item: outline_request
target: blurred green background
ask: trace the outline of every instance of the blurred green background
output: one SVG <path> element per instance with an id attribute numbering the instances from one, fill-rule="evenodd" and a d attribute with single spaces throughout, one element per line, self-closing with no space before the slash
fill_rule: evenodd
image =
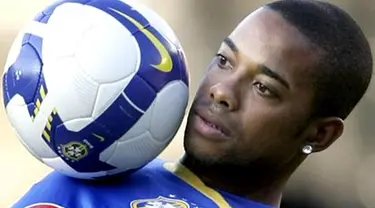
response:
<path id="1" fill-rule="evenodd" d="M 373 124 L 375 113 L 374 105 L 375 85 L 372 84 L 367 94 L 346 122 L 346 128 L 343 137 L 328 150 L 310 157 L 294 175 L 285 193 L 283 207 L 324 208 L 375 208 L 375 124 Z M 215 53 L 224 37 L 229 34 L 239 21 L 256 8 L 270 1 L 250 0 L 139 0 L 162 15 L 175 31 L 183 46 L 188 57 L 192 86 L 191 91 L 193 96 L 204 69 Z M 16 138 L 6 118 L 3 108 L 0 109 L 0 169 L 0 207 L 8 207 L 30 188 L 32 184 L 36 182 L 50 170 L 30 155 Z M 18 31 L 40 10 L 51 1 L 45 0 L 0 0 L 0 66 L 4 65 L 9 48 Z M 375 0 L 332 0 L 331 2 L 347 10 L 358 22 L 366 33 L 374 49 L 375 43 Z M 173 143 L 163 153 L 161 157 L 169 159 L 177 159 L 182 153 L 182 138 L 183 124 Z"/>

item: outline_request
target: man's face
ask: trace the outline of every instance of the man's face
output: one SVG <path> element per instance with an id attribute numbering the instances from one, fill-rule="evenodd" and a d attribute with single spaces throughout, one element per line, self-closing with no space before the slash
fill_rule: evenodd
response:
<path id="1" fill-rule="evenodd" d="M 274 165 L 291 160 L 300 153 L 305 141 L 302 137 L 309 120 L 313 95 L 311 68 L 317 60 L 316 52 L 306 38 L 295 28 L 287 22 L 277 13 L 268 9 L 263 8 L 254 12 L 242 22 L 238 26 L 222 44 L 217 55 L 209 66 L 199 88 L 189 115 L 185 139 L 185 149 L 188 155 L 192 156 L 201 161 L 211 164 L 227 164 L 245 166 L 251 163 L 258 162 L 267 165 Z"/>

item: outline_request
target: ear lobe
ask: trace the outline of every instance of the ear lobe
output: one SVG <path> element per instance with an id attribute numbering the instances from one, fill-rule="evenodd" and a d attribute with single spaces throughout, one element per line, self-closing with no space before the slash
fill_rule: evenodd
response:
<path id="1" fill-rule="evenodd" d="M 326 149 L 333 143 L 342 135 L 344 128 L 344 123 L 342 119 L 337 117 L 328 117 L 330 118 L 325 118 L 317 122 L 316 130 L 316 135 L 310 138 L 309 144 L 313 147 L 313 152 L 318 152 L 322 151 Z"/>

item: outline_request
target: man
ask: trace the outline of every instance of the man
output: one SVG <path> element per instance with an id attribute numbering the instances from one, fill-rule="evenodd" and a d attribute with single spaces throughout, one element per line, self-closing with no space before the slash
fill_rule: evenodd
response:
<path id="1" fill-rule="evenodd" d="M 370 82 L 372 71 L 372 58 L 369 45 L 361 30 L 352 18 L 342 10 L 330 4 L 316 1 L 285 0 L 274 2 L 264 6 L 247 16 L 223 42 L 217 54 L 209 66 L 202 81 L 189 114 L 185 135 L 184 145 L 186 152 L 180 163 L 174 164 L 155 160 L 144 168 L 130 175 L 107 181 L 85 181 L 69 178 L 54 172 L 33 187 L 14 207 L 23 207 L 34 204 L 30 207 L 45 207 L 57 205 L 70 208 L 81 207 L 89 208 L 94 207 L 239 207 L 262 208 L 279 207 L 283 189 L 291 175 L 310 153 L 323 151 L 340 137 L 344 128 L 344 120 L 363 96 Z"/>

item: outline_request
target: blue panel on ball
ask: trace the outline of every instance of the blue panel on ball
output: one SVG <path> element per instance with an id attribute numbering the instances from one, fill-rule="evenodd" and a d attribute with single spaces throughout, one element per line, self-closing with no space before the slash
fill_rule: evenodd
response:
<path id="1" fill-rule="evenodd" d="M 42 23 L 47 23 L 52 14 L 57 7 L 65 3 L 74 3 L 85 4 L 89 2 L 91 0 L 61 0 L 55 2 L 50 5 L 35 17 L 34 20 L 35 21 Z"/>
<path id="2" fill-rule="evenodd" d="M 9 104 L 10 98 L 11 97 L 9 97 L 7 92 L 5 92 L 6 84 L 7 84 L 5 80 L 5 76 L 4 74 L 2 85 L 3 88 L 1 89 L 4 89 L 3 96 L 3 101 L 5 106 L 7 106 L 8 102 Z"/>
<path id="3" fill-rule="evenodd" d="M 35 18 L 34 17 L 34 21 L 35 21 L 42 23 L 47 23 L 51 15 L 52 14 L 49 14 L 47 15 L 41 12 L 42 13 L 37 14 Z"/>
<path id="4" fill-rule="evenodd" d="M 43 65 L 41 57 L 42 57 L 42 39 L 37 36 L 29 34 L 25 34 L 22 41 L 22 46 L 19 54 L 14 64 L 10 66 L 9 70 L 4 74 L 3 84 L 4 94 L 4 102 L 6 106 L 12 97 L 18 94 L 23 98 L 28 107 L 29 115 L 33 119 L 37 116 L 41 104 L 43 100 L 48 92 L 42 71 Z"/>
<path id="5" fill-rule="evenodd" d="M 49 20 L 51 16 L 51 14 L 46 15 L 46 14 L 41 13 L 37 15 L 34 19 L 34 21 L 36 21 L 42 23 L 48 23 Z"/>
<path id="6" fill-rule="evenodd" d="M 120 95 L 103 114 L 102 114 L 93 122 L 79 132 L 71 132 L 64 126 L 57 112 L 51 113 L 52 121 L 48 126 L 52 126 L 52 130 L 56 125 L 56 130 L 54 133 L 50 133 L 45 139 L 47 143 L 58 154 L 75 170 L 79 172 L 93 172 L 110 170 L 115 168 L 99 160 L 100 154 L 128 131 L 140 118 L 143 114 L 136 109 L 126 100 L 124 96 Z M 48 128 L 44 130 L 48 132 Z M 57 121 L 56 124 L 52 122 Z"/>
<path id="7" fill-rule="evenodd" d="M 35 108 L 36 107 L 34 102 L 30 103 L 27 103 L 27 108 L 29 112 L 30 115 L 33 115 L 33 112 Z"/>
<path id="8" fill-rule="evenodd" d="M 43 41 L 41 37 L 34 35 L 30 34 L 26 34 L 24 39 L 23 42 L 24 43 L 28 43 L 32 45 L 36 51 L 40 59 L 41 59 L 42 55 L 42 45 Z M 27 36 L 28 40 L 26 42 L 26 38 Z"/>
<path id="9" fill-rule="evenodd" d="M 108 13 L 109 14 L 125 26 L 126 29 L 130 31 L 130 33 L 134 34 L 140 30 L 141 29 L 134 24 L 131 21 L 125 17 L 128 16 L 134 19 L 141 25 L 142 25 L 142 28 L 146 27 L 150 24 L 149 23 L 143 16 L 131 7 L 123 2 L 116 0 L 94 0 L 86 4 L 92 6 Z"/>
<path id="10" fill-rule="evenodd" d="M 185 63 L 186 59 L 185 61 L 184 55 L 182 50 L 180 50 L 178 51 L 180 58 L 179 68 L 181 72 L 181 80 L 187 85 L 185 86 L 189 86 L 189 75 L 187 67 L 187 63 Z"/>
<path id="11" fill-rule="evenodd" d="M 61 1 L 57 1 L 46 8 L 43 12 L 45 15 L 49 15 L 53 13 L 56 8 L 57 7 L 65 3 L 73 3 L 86 4 L 91 1 L 89 0 L 59 0 Z"/>
<path id="12" fill-rule="evenodd" d="M 57 112 L 57 111 L 52 112 L 47 121 L 48 124 L 44 130 L 42 137 L 51 148 L 70 166 L 77 171 L 82 172 L 95 172 L 99 170 L 109 170 L 115 168 L 105 163 L 99 162 L 99 157 L 100 151 L 104 149 L 99 147 L 99 145 L 96 145 L 97 141 L 101 141 L 96 137 L 95 138 L 93 132 L 95 132 L 95 135 L 108 135 L 108 130 L 104 127 L 96 123 L 97 122 L 93 122 L 87 127 L 91 132 L 88 131 L 74 132 L 67 130 Z M 79 161 L 79 163 L 75 162 Z"/>
<path id="13" fill-rule="evenodd" d="M 79 172 L 93 172 L 110 170 L 116 168 L 108 164 L 99 160 L 99 154 L 108 147 L 115 142 L 109 137 L 105 137 L 110 134 L 104 127 L 96 122 L 92 122 L 88 127 L 83 130 L 79 132 L 72 132 L 66 129 L 65 125 L 59 125 L 56 129 L 55 136 L 53 139 L 53 145 L 55 150 L 66 163 L 75 170 Z M 103 142 L 101 142 L 100 138 L 104 138 Z"/>
<path id="14" fill-rule="evenodd" d="M 11 98 L 17 94 L 20 94 L 24 99 L 26 103 L 30 103 L 34 101 L 34 97 L 37 90 L 43 64 L 38 51 L 41 51 L 41 43 L 40 38 L 27 34 L 24 39 L 24 43 L 16 60 L 14 64 L 11 65 L 9 69 L 4 75 L 3 86 L 4 84 L 4 93 L 8 99 L 5 99 L 5 106 Z M 31 37 L 33 37 L 34 42 L 29 42 Z"/>
<path id="15" fill-rule="evenodd" d="M 140 76 L 153 87 L 156 92 L 159 92 L 165 85 L 171 81 L 181 79 L 181 70 L 186 70 L 183 66 L 181 69 L 180 56 L 179 51 L 177 50 L 175 45 L 168 40 L 150 25 L 146 18 L 136 10 L 123 2 L 115 0 L 94 0 L 86 4 L 102 10 L 106 12 L 123 24 L 125 28 L 131 32 L 136 39 L 141 50 L 141 63 L 138 74 Z M 163 72 L 152 66 L 157 65 L 162 62 L 162 58 L 167 58 L 161 56 L 160 49 L 156 47 L 155 40 L 161 43 L 164 48 L 169 52 L 169 55 L 172 60 L 173 68 L 170 72 Z M 151 33 L 153 40 L 145 33 Z"/>
<path id="16" fill-rule="evenodd" d="M 101 115 L 95 121 L 106 126 L 111 131 L 111 135 L 108 135 L 109 137 L 117 140 L 119 138 L 125 134 L 138 120 L 143 114 L 135 108 L 127 101 L 123 95 L 120 95 L 114 103 L 112 103 L 110 107 Z"/>
<path id="17" fill-rule="evenodd" d="M 22 40 L 22 45 L 26 45 L 25 44 L 29 43 L 30 38 L 31 34 L 27 33 L 25 33 Z"/>
<path id="18" fill-rule="evenodd" d="M 172 68 L 170 72 L 165 72 L 158 69 L 153 66 L 161 63 L 162 59 L 168 57 L 162 57 L 161 54 L 155 46 L 155 44 L 146 36 L 144 32 L 139 32 L 134 35 L 138 43 L 141 50 L 141 63 L 139 67 L 139 71 L 136 73 L 140 76 L 153 87 L 156 92 L 158 92 L 168 83 L 175 80 L 180 80 L 181 76 L 180 70 L 180 57 L 177 50 L 175 45 L 165 38 L 152 27 L 150 26 L 143 30 L 146 30 L 152 33 L 163 45 L 169 53 L 169 55 L 172 61 Z"/>
<path id="19" fill-rule="evenodd" d="M 145 112 L 152 103 L 156 96 L 156 92 L 154 91 L 152 87 L 149 86 L 147 82 L 146 82 L 141 78 L 139 76 L 135 75 L 124 91 L 124 92 L 131 101 L 139 108 Z"/>

